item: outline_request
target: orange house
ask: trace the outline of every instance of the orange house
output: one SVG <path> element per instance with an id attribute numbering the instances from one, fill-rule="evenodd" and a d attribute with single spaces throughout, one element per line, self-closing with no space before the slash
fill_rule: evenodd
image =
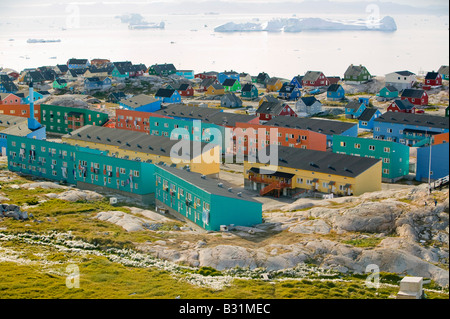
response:
<path id="1" fill-rule="evenodd" d="M 312 131 L 292 128 L 279 127 L 247 123 L 236 123 L 236 129 L 242 129 L 242 131 L 236 130 L 236 152 L 239 154 L 243 154 L 248 155 L 250 151 L 254 153 L 258 150 L 267 146 L 267 145 L 276 143 L 280 146 L 284 146 L 321 151 L 326 151 L 327 147 L 327 136 L 324 134 Z M 276 140 L 272 141 L 270 137 L 270 129 L 276 129 Z M 264 130 L 264 135 L 265 141 L 259 138 L 259 131 L 260 129 Z"/>
<path id="2" fill-rule="evenodd" d="M 449 143 L 449 133 L 443 133 L 434 136 L 434 145 L 440 144 Z"/>
<path id="3" fill-rule="evenodd" d="M 154 113 L 148 112 L 135 111 L 123 109 L 116 109 L 116 115 L 115 128 L 125 130 L 141 132 L 149 134 L 149 118 L 152 117 L 168 118 L 168 117 Z"/>
<path id="4" fill-rule="evenodd" d="M 276 92 L 280 90 L 283 86 L 283 82 L 281 79 L 277 78 L 271 78 L 267 83 L 266 87 L 268 92 Z"/>
<path id="5" fill-rule="evenodd" d="M 207 95 L 223 95 L 225 94 L 225 90 L 223 86 L 220 84 L 211 84 L 207 89 L 205 93 Z"/>
<path id="6" fill-rule="evenodd" d="M 20 104 L 21 102 L 21 98 L 11 93 L 0 93 L 0 105 L 11 105 Z"/>
<path id="7" fill-rule="evenodd" d="M 19 104 L 13 105 L 7 104 L 4 104 L 0 105 L 0 114 L 17 116 L 29 118 L 29 105 L 27 104 Z M 40 105 L 34 105 L 35 118 L 39 123 L 41 122 L 41 118 Z"/>

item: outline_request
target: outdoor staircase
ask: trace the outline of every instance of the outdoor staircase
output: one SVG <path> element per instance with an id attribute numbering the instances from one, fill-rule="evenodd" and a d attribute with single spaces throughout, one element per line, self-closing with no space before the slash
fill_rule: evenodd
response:
<path id="1" fill-rule="evenodd" d="M 263 196 L 268 194 L 273 191 L 278 191 L 277 193 L 277 197 L 280 197 L 280 192 L 285 188 L 289 187 L 289 184 L 280 182 L 274 182 L 263 188 L 260 192 L 260 196 Z"/>

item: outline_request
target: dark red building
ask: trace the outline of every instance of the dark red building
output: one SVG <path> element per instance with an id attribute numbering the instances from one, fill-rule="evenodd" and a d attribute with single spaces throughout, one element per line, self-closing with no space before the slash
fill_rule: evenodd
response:
<path id="1" fill-rule="evenodd" d="M 265 122 L 270 120 L 274 117 L 279 116 L 290 116 L 297 117 L 297 114 L 295 112 L 288 104 L 280 102 L 263 102 L 259 108 L 257 109 L 256 114 L 259 118 L 261 122 Z"/>
<path id="2" fill-rule="evenodd" d="M 428 105 L 428 99 L 429 99 L 428 95 L 425 90 L 419 89 L 405 89 L 402 94 L 401 96 L 401 100 L 407 100 L 413 104 L 421 106 L 420 105 L 425 106 L 423 105 Z"/>

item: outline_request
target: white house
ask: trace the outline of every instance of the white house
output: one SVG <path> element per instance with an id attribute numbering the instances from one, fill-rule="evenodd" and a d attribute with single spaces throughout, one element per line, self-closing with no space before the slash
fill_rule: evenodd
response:
<path id="1" fill-rule="evenodd" d="M 309 96 L 311 97 L 303 97 L 298 100 L 295 106 L 295 110 L 296 114 L 300 117 L 308 117 L 322 112 L 322 104 L 313 96 Z"/>
<path id="2" fill-rule="evenodd" d="M 393 86 L 399 90 L 409 89 L 413 86 L 416 81 L 416 75 L 413 73 L 409 71 L 400 71 L 391 73 L 385 75 L 386 86 L 390 86 L 389 85 Z"/>

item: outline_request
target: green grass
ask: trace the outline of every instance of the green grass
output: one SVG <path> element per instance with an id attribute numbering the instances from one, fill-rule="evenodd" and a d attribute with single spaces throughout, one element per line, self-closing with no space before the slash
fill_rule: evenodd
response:
<path id="1" fill-rule="evenodd" d="M 382 238 L 378 238 L 370 237 L 369 238 L 365 238 L 349 240 L 341 241 L 345 244 L 348 244 L 357 247 L 361 247 L 365 248 L 370 247 L 375 247 L 381 242 Z"/>

